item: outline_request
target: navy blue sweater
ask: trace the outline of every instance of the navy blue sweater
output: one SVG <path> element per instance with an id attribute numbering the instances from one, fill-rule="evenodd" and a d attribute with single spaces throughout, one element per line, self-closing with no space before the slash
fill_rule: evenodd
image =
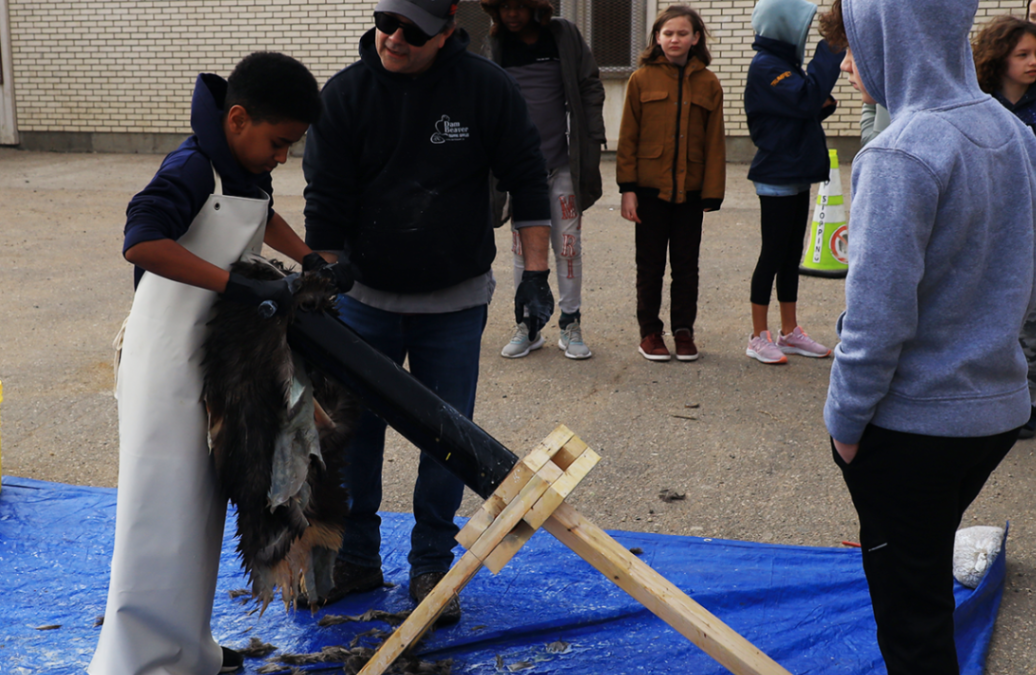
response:
<path id="1" fill-rule="evenodd" d="M 165 158 L 160 168 L 146 188 L 132 198 L 127 208 L 123 253 L 138 243 L 162 239 L 178 240 L 185 233 L 215 188 L 213 166 L 220 175 L 225 195 L 262 199 L 265 193 L 271 197 L 269 215 L 273 215 L 271 173 L 250 174 L 232 156 L 223 128 L 223 107 L 227 86 L 225 79 L 213 74 L 199 74 L 192 99 L 191 126 L 194 133 Z M 135 266 L 134 284 L 138 284 L 144 270 Z"/>
<path id="2" fill-rule="evenodd" d="M 1001 92 L 994 92 L 993 97 L 1017 117 L 1031 129 L 1036 130 L 1036 86 L 1030 86 L 1022 97 L 1016 103 L 1012 103 L 1005 98 Z"/>
<path id="3" fill-rule="evenodd" d="M 750 134 L 757 151 L 748 174 L 749 180 L 776 185 L 787 185 L 828 181 L 830 168 L 825 136 L 821 121 L 834 112 L 837 106 L 824 106 L 839 77 L 839 69 L 843 54 L 832 52 L 825 41 L 819 42 L 813 59 L 804 73 L 799 62 L 795 45 L 757 35 L 753 47 L 757 53 L 749 66 L 744 101 Z"/>
<path id="4" fill-rule="evenodd" d="M 315 250 L 343 250 L 357 280 L 370 288 L 399 293 L 425 292 L 447 288 L 487 272 L 496 253 L 489 203 L 489 171 L 499 179 L 499 190 L 511 192 L 515 225 L 549 225 L 550 215 L 545 166 L 538 133 L 528 115 L 526 104 L 514 80 L 499 66 L 466 50 L 470 38 L 461 30 L 447 40 L 430 69 L 416 77 L 386 71 L 376 54 L 373 29 L 360 39 L 360 61 L 335 74 L 321 90 L 326 112 L 308 134 L 303 166 L 308 185 L 305 192 L 306 242 Z"/>

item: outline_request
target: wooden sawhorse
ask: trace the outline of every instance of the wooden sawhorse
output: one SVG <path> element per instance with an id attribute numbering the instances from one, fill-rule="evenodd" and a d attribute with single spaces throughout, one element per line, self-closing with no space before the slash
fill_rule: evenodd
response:
<path id="1" fill-rule="evenodd" d="M 382 675 L 404 651 L 420 639 L 451 600 L 484 565 L 496 575 L 541 526 L 547 531 L 735 675 L 790 675 L 787 671 L 563 501 L 601 458 L 565 426 L 560 426 L 518 463 L 457 536 L 457 540 L 468 550 L 401 626 L 391 635 L 361 671 L 359 675 Z"/>

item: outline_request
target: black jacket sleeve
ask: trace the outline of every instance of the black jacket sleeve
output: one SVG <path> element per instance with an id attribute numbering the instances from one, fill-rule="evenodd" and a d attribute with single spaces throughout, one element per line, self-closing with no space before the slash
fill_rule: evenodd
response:
<path id="1" fill-rule="evenodd" d="M 346 235 L 349 228 L 353 225 L 359 205 L 360 185 L 356 175 L 355 149 L 350 141 L 348 126 L 351 118 L 349 97 L 342 85 L 341 77 L 330 80 L 321 93 L 325 109 L 318 122 L 310 127 L 307 136 L 303 161 L 303 171 L 308 185 L 304 191 L 305 201 L 304 214 L 305 218 L 306 242 L 313 250 L 339 250 L 347 252 Z"/>

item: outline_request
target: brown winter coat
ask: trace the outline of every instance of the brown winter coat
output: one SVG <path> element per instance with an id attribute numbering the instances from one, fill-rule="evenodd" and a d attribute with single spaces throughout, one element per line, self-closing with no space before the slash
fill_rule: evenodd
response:
<path id="1" fill-rule="evenodd" d="M 617 181 L 623 193 L 638 188 L 657 189 L 662 200 L 678 203 L 686 202 L 688 192 L 700 191 L 704 208 L 718 208 L 724 196 L 726 159 L 722 103 L 722 88 L 716 76 L 693 56 L 683 68 L 682 87 L 680 80 L 681 69 L 662 56 L 637 69 L 630 78 L 621 123 L 617 154 Z"/>

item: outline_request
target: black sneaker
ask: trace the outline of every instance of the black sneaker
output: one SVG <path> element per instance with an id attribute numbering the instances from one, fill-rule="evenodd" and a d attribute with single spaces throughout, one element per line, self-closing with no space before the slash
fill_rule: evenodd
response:
<path id="1" fill-rule="evenodd" d="M 1028 422 L 1019 429 L 1018 439 L 1031 439 L 1036 437 L 1036 407 L 1033 407 Z"/>
<path id="2" fill-rule="evenodd" d="M 243 666 L 244 660 L 242 654 L 226 647 L 221 647 L 222 651 L 222 665 L 218 673 L 231 673 L 240 670 Z"/>
<path id="3" fill-rule="evenodd" d="M 382 570 L 378 567 L 367 567 L 358 565 L 341 560 L 336 560 L 332 575 L 334 586 L 319 605 L 328 605 L 339 601 L 348 595 L 365 592 L 380 588 L 385 585 Z M 310 603 L 307 595 L 303 593 L 297 597 L 297 604 L 301 607 L 309 607 Z"/>
<path id="4" fill-rule="evenodd" d="M 428 572 L 412 578 L 409 585 L 409 593 L 411 598 L 418 603 L 422 602 L 427 596 L 444 577 L 446 573 L 442 572 Z M 455 593 L 440 614 L 434 626 L 439 627 L 455 624 L 461 619 L 461 609 L 458 597 Z"/>

